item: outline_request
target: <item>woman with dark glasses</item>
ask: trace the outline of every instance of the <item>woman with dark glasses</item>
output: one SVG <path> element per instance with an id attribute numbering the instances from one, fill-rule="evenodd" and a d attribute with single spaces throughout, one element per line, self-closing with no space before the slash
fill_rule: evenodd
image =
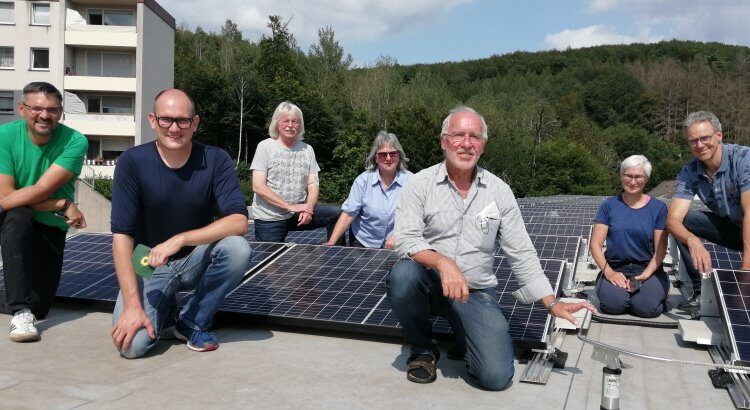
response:
<path id="1" fill-rule="evenodd" d="M 342 236 L 350 227 L 349 246 L 393 249 L 394 243 L 392 236 L 395 218 L 395 206 L 402 189 L 413 174 L 407 170 L 406 164 L 408 160 L 396 135 L 381 131 L 375 138 L 370 153 L 364 162 L 366 170 L 356 178 L 347 199 L 341 208 L 342 212 L 327 243 L 333 246 Z"/>

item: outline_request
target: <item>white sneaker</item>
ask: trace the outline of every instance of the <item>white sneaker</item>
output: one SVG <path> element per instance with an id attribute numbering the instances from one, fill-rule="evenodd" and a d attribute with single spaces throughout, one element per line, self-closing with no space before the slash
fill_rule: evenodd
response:
<path id="1" fill-rule="evenodd" d="M 10 328 L 10 339 L 15 342 L 25 342 L 36 341 L 40 339 L 40 335 L 34 324 L 36 320 L 35 316 L 31 313 L 29 309 L 24 309 L 15 313 L 11 321 Z"/>

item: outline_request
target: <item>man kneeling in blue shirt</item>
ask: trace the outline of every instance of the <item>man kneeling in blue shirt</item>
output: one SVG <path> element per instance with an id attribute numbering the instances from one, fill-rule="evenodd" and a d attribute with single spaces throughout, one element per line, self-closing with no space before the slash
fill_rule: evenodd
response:
<path id="1" fill-rule="evenodd" d="M 131 148 L 119 157 L 114 178 L 111 221 L 113 235 L 113 254 L 120 290 L 113 316 L 112 339 L 123 357 L 136 358 L 144 355 L 154 346 L 169 324 L 176 321 L 172 334 L 196 351 L 210 351 L 218 348 L 218 340 L 209 330 L 212 319 L 225 296 L 239 284 L 250 265 L 251 249 L 248 242 L 242 237 L 247 231 L 248 213 L 230 157 L 221 149 L 191 141 L 200 120 L 191 97 L 181 90 L 169 89 L 158 94 L 149 121 L 157 136 L 156 141 Z M 146 261 L 155 269 L 149 279 L 137 277 L 131 258 L 136 244 L 143 244 L 151 248 Z M 192 290 L 180 312 L 176 313 L 175 293 Z"/>
<path id="2" fill-rule="evenodd" d="M 676 238 L 684 264 L 693 284 L 694 294 L 690 299 L 680 304 L 679 308 L 692 310 L 700 307 L 701 273 L 710 273 L 712 269 L 710 256 L 700 238 L 742 252 L 742 269 L 750 269 L 750 239 L 750 229 L 742 229 L 750 220 L 747 210 L 750 205 L 750 148 L 733 144 L 724 144 L 721 125 L 717 117 L 710 112 L 698 111 L 688 115 L 683 124 L 687 142 L 694 158 L 683 167 L 677 178 L 677 189 L 668 209 L 667 227 L 670 233 Z M 696 194 L 711 211 L 693 211 L 689 208 Z"/>

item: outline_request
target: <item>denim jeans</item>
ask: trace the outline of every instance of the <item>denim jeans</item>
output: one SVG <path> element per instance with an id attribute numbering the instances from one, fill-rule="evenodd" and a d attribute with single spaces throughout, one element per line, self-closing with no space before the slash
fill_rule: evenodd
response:
<path id="1" fill-rule="evenodd" d="M 394 266 L 386 278 L 387 296 L 392 309 L 402 325 L 406 342 L 410 344 L 412 354 L 432 353 L 437 349 L 435 341 L 431 337 L 430 314 L 439 314 L 447 318 L 454 331 L 458 350 L 463 353 L 468 375 L 482 387 L 491 390 L 502 390 L 510 386 L 514 374 L 512 342 L 507 322 L 500 309 L 494 288 L 472 290 L 466 303 L 458 302 L 443 296 L 441 282 L 438 273 L 412 260 L 402 259 Z"/>
<path id="2" fill-rule="evenodd" d="M 659 316 L 663 311 L 664 305 L 669 289 L 669 281 L 667 273 L 661 268 L 641 284 L 640 288 L 634 292 L 630 292 L 611 283 L 600 273 L 596 287 L 596 292 L 600 302 L 600 311 L 609 314 L 621 314 L 629 312 L 638 317 L 651 318 Z M 629 264 L 622 266 L 611 266 L 615 271 L 623 273 L 628 278 L 642 273 L 644 267 L 637 264 Z"/>
<path id="3" fill-rule="evenodd" d="M 61 276 L 66 232 L 56 227 L 45 225 L 34 220 L 34 213 L 29 207 L 20 207 L 8 211 L 0 216 L 0 246 L 2 254 L 5 288 L 5 308 L 8 315 L 25 308 L 29 308 L 38 320 L 45 318 L 52 304 Z"/>
<path id="4" fill-rule="evenodd" d="M 150 320 L 156 334 L 155 340 L 150 338 L 145 328 L 140 329 L 136 334 L 129 349 L 119 353 L 126 358 L 135 358 L 145 355 L 156 343 L 165 323 L 173 320 L 176 307 L 175 296 L 177 292 L 195 290 L 187 298 L 177 320 L 195 330 L 208 331 L 213 317 L 227 294 L 238 286 L 250 266 L 252 250 L 248 242 L 241 236 L 229 236 L 211 244 L 198 246 L 188 255 L 156 268 L 150 279 L 138 278 L 143 308 Z M 113 314 L 113 323 L 117 322 L 124 309 L 124 302 L 120 291 Z"/>
<path id="5" fill-rule="evenodd" d="M 328 205 L 315 205 L 312 220 L 307 224 L 298 226 L 298 218 L 299 214 L 295 213 L 291 218 L 285 220 L 275 221 L 267 221 L 254 219 L 256 240 L 260 242 L 284 242 L 289 231 L 301 231 L 317 229 L 323 227 L 327 227 L 327 237 L 331 237 L 330 236 L 341 212 L 339 207 Z M 343 234 L 337 245 L 345 246 L 345 239 Z"/>
<path id="6" fill-rule="evenodd" d="M 743 248 L 742 233 L 742 229 L 726 217 L 722 217 L 710 211 L 689 211 L 684 219 L 683 224 L 687 230 L 701 238 L 727 248 L 741 252 Z M 680 252 L 681 258 L 695 290 L 700 290 L 701 282 L 700 274 L 694 266 L 687 246 L 681 242 L 677 241 L 678 248 Z"/>

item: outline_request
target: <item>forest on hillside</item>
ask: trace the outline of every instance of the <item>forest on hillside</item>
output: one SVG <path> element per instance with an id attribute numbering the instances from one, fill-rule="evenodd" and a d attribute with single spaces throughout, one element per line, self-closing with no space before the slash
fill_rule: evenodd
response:
<path id="1" fill-rule="evenodd" d="M 218 33 L 182 27 L 176 31 L 175 58 L 175 86 L 187 90 L 194 98 L 202 121 L 195 139 L 225 148 L 238 163 L 238 173 L 245 182 L 256 145 L 267 136 L 268 123 L 275 107 L 282 101 L 292 101 L 304 111 L 305 141 L 314 147 L 321 169 L 321 201 L 335 203 L 343 201 L 356 175 L 360 173 L 374 135 L 381 129 L 397 134 L 409 159 L 409 169 L 415 172 L 443 160 L 438 141 L 441 124 L 451 107 L 461 104 L 471 106 L 486 117 L 490 139 L 480 164 L 508 182 L 518 197 L 563 194 L 611 195 L 619 191 L 617 167 L 622 159 L 636 153 L 648 156 L 654 167 L 649 187 L 673 178 L 690 156 L 681 132 L 681 122 L 687 113 L 697 110 L 711 110 L 721 118 L 726 142 L 750 145 L 750 49 L 746 47 L 683 41 L 596 47 L 564 51 L 518 52 L 470 61 L 405 66 L 384 55 L 371 67 L 353 67 L 351 57 L 339 44 L 331 27 L 320 28 L 318 43 L 302 51 L 281 16 L 269 16 L 269 33 L 254 43 L 243 38 L 239 27 L 229 19 Z M 242 185 L 248 195 L 248 182 Z"/>

